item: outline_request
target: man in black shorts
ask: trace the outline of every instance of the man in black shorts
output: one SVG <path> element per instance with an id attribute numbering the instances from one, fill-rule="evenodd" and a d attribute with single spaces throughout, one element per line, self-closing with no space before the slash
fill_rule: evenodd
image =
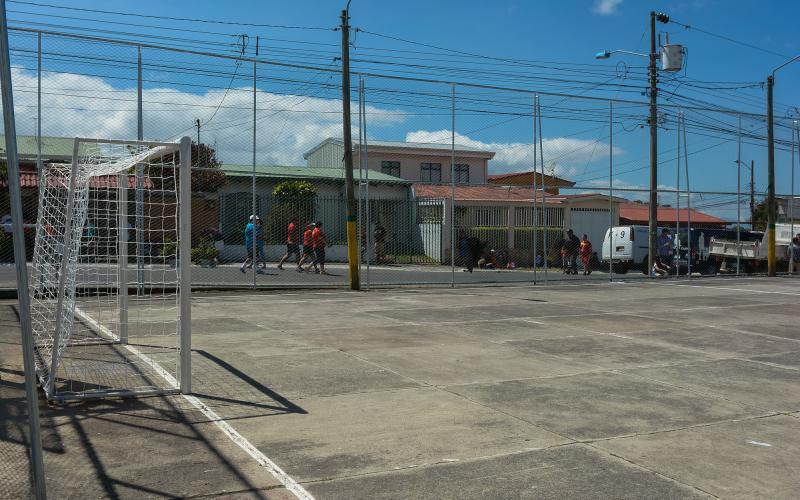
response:
<path id="1" fill-rule="evenodd" d="M 312 236 L 313 234 L 314 224 L 312 222 L 306 226 L 306 229 L 303 234 L 303 254 L 297 265 L 297 271 L 302 273 L 303 269 L 302 266 L 304 263 L 311 262 L 313 263 L 315 259 Z"/>
<path id="2" fill-rule="evenodd" d="M 282 258 L 277 266 L 278 269 L 283 269 L 283 264 L 288 260 L 291 255 L 295 255 L 298 262 L 301 260 L 299 245 L 299 222 L 297 217 L 292 217 L 287 228 L 287 238 L 286 240 L 287 252 Z"/>

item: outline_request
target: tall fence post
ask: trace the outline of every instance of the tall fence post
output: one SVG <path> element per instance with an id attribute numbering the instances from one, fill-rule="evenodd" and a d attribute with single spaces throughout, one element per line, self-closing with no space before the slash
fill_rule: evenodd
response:
<path id="1" fill-rule="evenodd" d="M 613 277 L 614 273 L 613 268 L 614 236 L 614 216 L 613 193 L 613 101 L 609 101 L 609 227 L 608 231 L 609 235 L 609 281 L 613 283 Z M 603 248 L 601 243 L 601 253 Z"/>
<path id="2" fill-rule="evenodd" d="M 257 288 L 257 277 L 259 270 L 258 254 L 259 242 L 257 241 L 258 227 L 256 216 L 258 216 L 257 211 L 256 178 L 256 149 L 257 131 L 256 127 L 257 113 L 257 63 L 255 59 L 252 62 L 253 69 L 252 86 L 253 99 L 252 118 L 252 182 L 252 218 L 251 222 L 253 226 L 252 237 L 252 260 L 251 264 L 253 268 L 253 288 Z M 264 235 L 263 225 L 260 234 Z"/>
<path id="3" fill-rule="evenodd" d="M 357 238 L 360 249 L 364 248 L 366 244 L 365 238 L 364 221 L 362 216 L 364 199 L 363 194 L 363 170 L 364 166 L 363 157 L 363 132 L 362 113 L 363 91 L 363 76 L 359 74 L 357 91 L 358 101 L 357 127 L 358 129 L 358 172 L 357 209 Z M 359 260 L 359 275 L 361 275 L 361 267 L 366 256 L 364 253 Z"/>
<path id="4" fill-rule="evenodd" d="M 456 195 L 455 182 L 455 137 L 456 115 L 456 88 L 455 84 L 451 84 L 451 180 L 451 199 L 450 222 L 450 235 L 451 257 L 451 287 L 455 287 L 455 254 L 456 256 L 455 225 Z"/>
<path id="5" fill-rule="evenodd" d="M 682 125 L 684 162 L 686 183 L 687 203 L 687 234 L 691 234 L 691 195 L 689 171 L 688 158 L 688 148 L 686 127 L 684 114 L 680 111 L 680 118 Z M 687 260 L 687 278 L 691 278 L 691 272 L 692 268 L 691 261 L 692 244 L 691 239 L 687 237 L 687 254 L 689 257 Z"/>
<path id="6" fill-rule="evenodd" d="M 137 296 L 144 296 L 144 264 L 142 252 L 144 245 L 144 191 L 145 187 L 144 172 L 144 164 L 136 164 L 135 215 L 135 238 L 136 244 L 135 248 L 137 271 Z M 142 59 L 141 46 L 137 44 L 137 140 L 143 141 L 143 91 L 142 68 Z"/>
<path id="7" fill-rule="evenodd" d="M 371 263 L 370 253 L 372 249 L 371 210 L 370 206 L 369 183 L 368 145 L 367 134 L 366 103 L 366 98 L 365 87 L 363 77 L 361 77 L 360 84 L 363 97 L 361 100 L 361 117 L 363 129 L 363 163 L 365 170 L 365 190 L 366 206 L 365 210 L 366 220 L 366 240 L 365 245 L 366 267 L 366 286 L 369 291 L 371 283 L 371 270 L 370 261 Z"/>
<path id="8" fill-rule="evenodd" d="M 37 34 L 37 129 L 36 133 L 37 141 L 37 174 L 39 182 L 39 190 L 44 188 L 42 181 L 43 166 L 42 161 L 42 33 L 40 30 Z"/>
<path id="9" fill-rule="evenodd" d="M 533 110 L 532 114 L 533 120 L 533 173 L 532 171 L 533 183 L 532 210 L 532 241 L 533 261 L 533 278 L 534 286 L 537 282 L 537 261 L 538 253 L 537 236 L 538 216 L 536 196 L 537 186 L 537 163 L 538 146 L 537 142 L 538 138 L 536 97 L 534 94 L 533 99 Z"/>
<path id="10" fill-rule="evenodd" d="M 34 356 L 34 346 L 30 310 L 30 303 L 24 235 L 24 223 L 21 196 L 20 178 L 15 125 L 10 53 L 5 1 L 0 1 L 0 83 L 2 98 L 3 119 L 6 143 L 6 153 L 11 214 L 12 218 L 13 244 L 16 272 L 25 382 L 26 397 L 30 435 L 30 445 L 35 497 L 39 500 L 46 499 L 45 475 L 43 462 Z"/>
<path id="11" fill-rule="evenodd" d="M 680 199 L 681 193 L 680 189 L 681 183 L 681 176 L 680 172 L 681 164 L 681 124 L 679 119 L 676 127 L 677 145 L 676 178 L 676 219 L 675 236 L 674 241 L 678 242 L 677 254 L 674 259 L 675 267 L 675 275 L 678 279 L 680 275 L 679 263 L 680 261 L 680 241 L 679 237 L 680 231 Z M 687 240 L 691 238 L 690 232 L 687 228 Z M 691 259 L 691 255 L 687 252 L 687 262 Z"/>
<path id="12" fill-rule="evenodd" d="M 538 94 L 536 99 L 538 123 L 539 141 L 539 149 L 541 173 L 542 197 L 542 209 L 544 232 L 543 230 L 544 274 L 544 281 L 546 285 L 548 281 L 548 241 L 547 234 L 549 226 L 548 223 L 548 212 L 546 206 L 546 197 L 547 197 L 543 149 L 543 133 L 542 120 L 541 103 Z"/>
<path id="13" fill-rule="evenodd" d="M 740 230 L 741 222 L 741 115 L 738 116 L 737 151 L 737 236 L 737 249 L 736 272 L 737 276 L 740 276 L 741 262 L 741 228 Z"/>
<path id="14" fill-rule="evenodd" d="M 795 156 L 796 136 L 800 136 L 800 133 L 797 128 L 798 126 L 798 121 L 794 119 L 792 133 L 792 159 L 791 163 L 790 196 L 788 206 L 788 213 L 790 221 L 790 243 L 789 248 L 791 253 L 791 239 L 795 237 L 794 226 L 793 208 L 795 203 L 794 187 L 795 189 Z M 789 270 L 790 274 L 794 274 L 793 254 L 788 254 Z M 800 153 L 800 146 L 797 148 Z"/>

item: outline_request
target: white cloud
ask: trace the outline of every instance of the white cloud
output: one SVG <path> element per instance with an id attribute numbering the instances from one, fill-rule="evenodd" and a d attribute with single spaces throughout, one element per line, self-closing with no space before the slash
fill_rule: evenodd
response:
<path id="1" fill-rule="evenodd" d="M 593 7 L 593 12 L 602 15 L 610 15 L 616 13 L 618 7 L 624 0 L 596 0 Z"/>
<path id="2" fill-rule="evenodd" d="M 587 163 L 607 157 L 609 152 L 609 145 L 605 142 L 567 137 L 553 137 L 542 139 L 545 172 L 559 176 L 572 177 L 581 171 Z M 533 169 L 533 143 L 519 142 L 484 142 L 456 133 L 455 138 L 456 144 L 492 151 L 496 154 L 489 164 L 490 173 L 501 173 Z M 435 131 L 417 130 L 406 134 L 406 141 L 428 143 L 451 144 L 451 131 L 444 129 Z M 622 149 L 614 146 L 613 151 L 615 156 L 623 153 Z"/>
<path id="3" fill-rule="evenodd" d="M 194 119 L 201 119 L 201 142 L 217 146 L 218 159 L 228 164 L 249 164 L 252 160 L 252 91 L 248 88 L 232 88 L 212 121 L 206 124 L 223 97 L 223 90 L 192 93 L 173 88 L 152 88 L 143 90 L 144 112 L 144 138 L 151 140 L 174 140 L 185 134 L 195 139 Z M 136 138 L 136 88 L 116 88 L 101 78 L 65 73 L 44 73 L 42 80 L 42 134 L 52 136 L 78 136 L 123 139 Z M 327 137 L 342 137 L 341 101 L 297 95 L 288 95 L 259 91 L 257 95 L 258 104 L 257 127 L 257 162 L 263 164 L 306 165 L 302 154 Z M 35 133 L 36 101 L 36 73 L 15 68 L 12 72 L 18 134 L 26 135 Z M 395 111 L 367 106 L 372 129 L 403 122 L 404 118 Z M 353 115 L 358 114 L 354 103 Z"/>

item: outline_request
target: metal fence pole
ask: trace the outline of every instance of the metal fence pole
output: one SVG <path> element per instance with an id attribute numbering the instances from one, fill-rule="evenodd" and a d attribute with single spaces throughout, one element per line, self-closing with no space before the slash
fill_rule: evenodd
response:
<path id="1" fill-rule="evenodd" d="M 30 298 L 28 294 L 28 281 L 24 235 L 24 224 L 21 197 L 20 178 L 15 125 L 10 56 L 5 1 L 0 2 L 0 80 L 5 137 L 6 141 L 6 153 L 13 236 L 13 245 L 15 261 L 22 348 L 28 418 L 30 433 L 30 448 L 35 495 L 38 500 L 46 499 L 45 475 L 43 462 L 34 356 L 34 346 L 30 312 Z"/>
<path id="2" fill-rule="evenodd" d="M 142 252 L 144 245 L 144 191 L 145 187 L 144 176 L 144 163 L 136 164 L 135 216 L 136 259 L 137 267 L 137 296 L 144 296 L 144 264 Z M 143 92 L 142 69 L 142 59 L 141 46 L 137 45 L 137 140 L 143 141 Z"/>
<path id="3" fill-rule="evenodd" d="M 36 133 L 37 139 L 37 177 L 39 181 L 39 190 L 43 189 L 44 185 L 42 181 L 43 178 L 42 173 L 43 164 L 42 163 L 42 81 L 42 33 L 37 31 L 37 129 Z"/>
<path id="4" fill-rule="evenodd" d="M 455 250 L 456 246 L 455 237 L 455 212 L 456 206 L 455 183 L 455 137 L 456 115 L 456 87 L 453 83 L 451 86 L 451 199 L 450 222 L 451 264 L 451 287 L 455 287 Z"/>
<path id="5" fill-rule="evenodd" d="M 609 101 L 609 231 L 609 281 L 613 283 L 613 262 L 614 240 L 614 230 L 613 232 L 614 222 L 613 193 L 613 101 Z"/>
<path id="6" fill-rule="evenodd" d="M 795 154 L 796 136 L 800 136 L 800 132 L 797 131 L 798 122 L 796 119 L 793 124 L 794 126 L 792 132 L 793 136 L 792 143 L 791 179 L 790 182 L 790 197 L 788 205 L 788 213 L 790 221 L 790 234 L 789 236 L 790 240 L 789 251 L 792 252 L 791 248 L 791 239 L 795 236 L 794 227 L 793 209 L 795 202 L 794 187 L 795 189 Z M 794 270 L 793 263 L 793 256 L 791 253 L 788 255 L 789 271 L 792 275 Z M 798 152 L 800 152 L 800 147 L 798 147 Z"/>
<path id="7" fill-rule="evenodd" d="M 533 104 L 533 110 L 532 114 L 533 120 L 533 183 L 532 210 L 532 236 L 533 240 L 532 244 L 533 250 L 533 278 L 534 286 L 537 282 L 537 234 L 538 217 L 536 200 L 537 182 L 536 176 L 537 172 L 537 155 L 538 151 L 537 138 L 538 131 L 537 124 L 537 116 L 536 99 L 534 95 Z"/>
<path id="8" fill-rule="evenodd" d="M 365 187 L 366 209 L 366 252 L 365 250 L 367 264 L 366 275 L 366 284 L 368 290 L 371 284 L 371 278 L 370 253 L 372 246 L 371 214 L 369 188 L 369 175 L 368 152 L 367 127 L 366 110 L 366 94 L 363 79 L 361 83 L 363 95 L 362 105 L 363 137 L 364 142 L 363 151 L 363 158 L 365 169 Z"/>
<path id="9" fill-rule="evenodd" d="M 680 275 L 679 269 L 680 255 L 680 241 L 679 237 L 680 231 L 680 199 L 681 193 L 680 188 L 681 174 L 680 176 L 681 160 L 681 124 L 678 119 L 676 128 L 677 144 L 676 180 L 676 224 L 674 241 L 678 241 L 677 255 L 675 261 L 675 275 L 677 279 Z M 691 259 L 691 255 L 687 252 L 687 262 Z M 687 239 L 690 239 L 690 231 L 687 230 Z"/>
<path id="10" fill-rule="evenodd" d="M 737 157 L 737 236 L 737 249 L 736 272 L 737 276 L 740 276 L 741 262 L 740 264 L 741 256 L 741 231 L 740 227 L 741 223 L 741 114 L 738 117 L 738 134 Z"/>
<path id="11" fill-rule="evenodd" d="M 688 148 L 685 118 L 682 111 L 680 114 L 680 118 L 682 123 L 683 145 L 684 162 L 686 183 L 687 201 L 687 234 L 691 234 L 691 195 L 689 171 L 688 158 Z M 691 256 L 692 246 L 691 238 L 687 238 L 687 255 Z M 691 257 L 687 261 L 687 278 L 691 278 Z"/>
<path id="12" fill-rule="evenodd" d="M 358 182 L 357 199 L 358 203 L 357 212 L 357 238 L 360 249 L 364 248 L 366 244 L 361 234 L 365 234 L 362 215 L 363 209 L 363 169 L 364 165 L 363 160 L 363 143 L 362 139 L 363 135 L 362 110 L 363 92 L 363 76 L 359 74 L 357 91 L 358 99 L 358 112 L 357 116 L 358 138 Z M 363 254 L 359 259 L 359 276 L 361 276 L 361 267 L 366 255 L 367 254 Z"/>
<path id="13" fill-rule="evenodd" d="M 253 59 L 253 110 L 252 123 L 253 127 L 252 140 L 252 223 L 253 227 L 252 236 L 252 243 L 253 257 L 251 263 L 253 270 L 253 288 L 257 287 L 257 276 L 259 269 L 258 257 L 257 226 L 257 218 L 256 173 L 256 149 L 257 131 L 256 127 L 257 111 L 257 62 Z M 264 233 L 263 228 L 261 232 L 263 238 Z"/>
<path id="14" fill-rule="evenodd" d="M 541 103 L 538 94 L 536 98 L 537 104 L 538 127 L 539 135 L 539 149 L 541 173 L 542 197 L 542 209 L 544 230 L 543 232 L 544 270 L 544 281 L 546 285 L 548 281 L 548 240 L 547 236 L 548 228 L 548 214 L 546 206 L 546 200 L 547 194 L 544 168 L 543 145 L 543 133 L 542 120 Z"/>

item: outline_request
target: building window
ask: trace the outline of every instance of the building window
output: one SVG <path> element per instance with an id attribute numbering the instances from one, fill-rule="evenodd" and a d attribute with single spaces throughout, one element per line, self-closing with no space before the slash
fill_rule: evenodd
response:
<path id="1" fill-rule="evenodd" d="M 421 173 L 420 180 L 423 182 L 441 182 L 441 163 L 421 163 Z"/>
<path id="2" fill-rule="evenodd" d="M 468 164 L 455 164 L 455 183 L 470 183 L 470 169 Z"/>
<path id="3" fill-rule="evenodd" d="M 400 177 L 400 161 L 381 161 L 381 173 L 396 177 Z"/>

